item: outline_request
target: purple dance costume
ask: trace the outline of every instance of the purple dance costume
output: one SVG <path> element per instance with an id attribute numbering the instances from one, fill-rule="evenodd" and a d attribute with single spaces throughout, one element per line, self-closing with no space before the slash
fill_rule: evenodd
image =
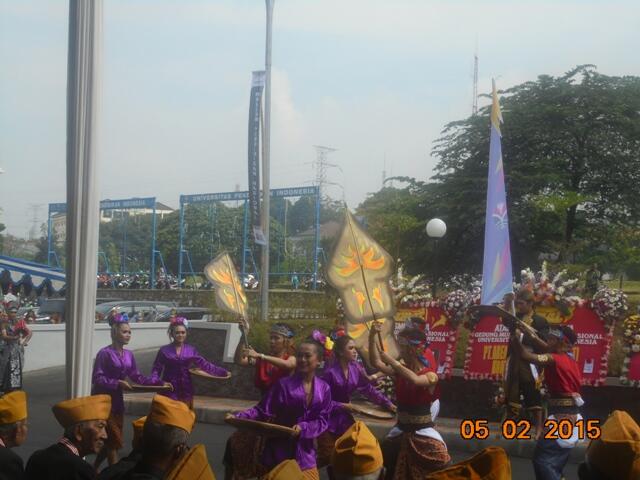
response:
<path id="1" fill-rule="evenodd" d="M 153 380 L 160 380 L 171 383 L 173 387 L 173 391 L 162 391 L 161 394 L 173 399 L 181 401 L 190 405 L 194 395 L 193 385 L 189 369 L 196 367 L 213 376 L 224 377 L 230 373 L 227 370 L 208 361 L 198 353 L 197 349 L 193 346 L 188 344 L 183 344 L 180 353 L 176 353 L 175 345 L 173 343 L 161 347 L 153 364 L 151 376 Z"/>
<path id="2" fill-rule="evenodd" d="M 298 425 L 302 429 L 298 438 L 284 437 L 272 437 L 267 439 L 262 458 L 263 465 L 270 469 L 287 459 L 295 459 L 302 470 L 316 469 L 316 449 L 313 441 L 327 430 L 328 424 L 328 419 L 331 409 L 331 393 L 329 385 L 317 376 L 313 381 L 313 396 L 309 405 L 307 405 L 302 376 L 295 374 L 291 376 L 280 379 L 255 407 L 236 414 L 236 418 L 242 418 L 263 421 L 271 421 L 276 424 L 291 427 Z"/>
<path id="3" fill-rule="evenodd" d="M 140 373 L 137 367 L 133 353 L 125 348 L 120 353 L 110 345 L 101 349 L 98 353 L 95 360 L 92 377 L 92 395 L 99 394 L 107 394 L 111 396 L 113 414 L 120 414 L 124 413 L 123 393 L 118 382 L 129 378 L 135 383 L 142 385 L 161 385 L 161 382 L 145 376 Z"/>
<path id="4" fill-rule="evenodd" d="M 350 361 L 347 368 L 348 372 L 348 378 L 345 378 L 340 361 L 336 361 L 325 370 L 322 376 L 323 380 L 328 383 L 331 389 L 332 405 L 332 410 L 329 419 L 329 426 L 328 431 L 336 436 L 341 436 L 355 421 L 351 413 L 344 409 L 341 404 L 346 403 L 350 403 L 352 393 L 356 391 L 372 402 L 387 409 L 389 409 L 393 404 L 390 399 L 380 392 L 372 385 L 363 368 L 357 361 Z"/>

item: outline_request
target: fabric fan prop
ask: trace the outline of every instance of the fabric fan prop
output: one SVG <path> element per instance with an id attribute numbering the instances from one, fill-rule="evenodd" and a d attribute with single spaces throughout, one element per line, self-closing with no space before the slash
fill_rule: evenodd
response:
<path id="1" fill-rule="evenodd" d="M 345 315 L 351 324 L 366 324 L 370 321 L 391 318 L 395 313 L 395 305 L 394 298 L 389 281 L 394 271 L 393 258 L 373 239 L 363 230 L 347 210 L 343 227 L 329 263 L 327 270 L 327 277 L 329 282 L 338 292 L 342 301 Z M 379 336 L 380 346 L 384 348 L 382 338 Z"/>
<path id="2" fill-rule="evenodd" d="M 214 285 L 216 303 L 219 308 L 235 314 L 241 319 L 243 330 L 243 335 L 249 329 L 248 314 L 248 307 L 247 298 L 242 285 L 230 256 L 227 252 L 223 252 L 205 266 L 204 271 L 205 276 Z"/>

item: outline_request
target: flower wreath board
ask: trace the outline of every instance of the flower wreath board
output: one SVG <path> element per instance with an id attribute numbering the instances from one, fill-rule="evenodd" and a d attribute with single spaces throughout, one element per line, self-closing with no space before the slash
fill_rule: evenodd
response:
<path id="1" fill-rule="evenodd" d="M 437 369 L 437 373 L 440 379 L 450 378 L 452 372 L 458 336 L 458 329 L 453 326 L 445 310 L 437 306 L 429 306 L 426 310 L 426 327 L 425 331 L 427 339 L 430 344 L 429 348 L 433 351 L 438 365 Z"/>
<path id="2" fill-rule="evenodd" d="M 640 387 L 640 315 L 632 315 L 625 320 L 623 324 L 623 350 L 626 355 L 622 369 L 622 374 L 620 379 L 622 384 L 634 387 Z"/>
<path id="3" fill-rule="evenodd" d="M 602 386 L 606 379 L 608 368 L 608 362 L 612 340 L 614 323 L 606 324 L 596 311 L 588 306 L 577 306 L 573 311 L 571 316 L 567 319 L 566 324 L 572 328 L 578 337 L 573 350 L 573 354 L 582 375 L 582 385 Z"/>
<path id="4" fill-rule="evenodd" d="M 453 326 L 445 310 L 440 306 L 434 302 L 429 302 L 426 307 L 418 308 L 401 308 L 397 311 L 396 316 L 395 332 L 396 336 L 404 327 L 406 320 L 411 317 L 418 317 L 425 318 L 426 322 L 425 332 L 429 345 L 430 350 L 433 352 L 437 362 L 437 373 L 440 379 L 445 379 L 451 377 L 454 360 L 458 335 L 457 327 Z"/>
<path id="5" fill-rule="evenodd" d="M 489 380 L 497 381 L 503 378 L 507 355 L 507 351 L 510 335 L 509 331 L 502 323 L 500 317 L 488 316 L 482 316 L 469 334 L 467 347 L 465 355 L 464 374 L 464 379 Z"/>
<path id="6" fill-rule="evenodd" d="M 606 379 L 614 322 L 605 322 L 598 313 L 585 302 L 569 310 L 568 315 L 564 315 L 552 307 L 537 308 L 535 312 L 547 318 L 550 324 L 565 323 L 573 329 L 577 336 L 577 341 L 572 352 L 582 374 L 582 385 L 602 386 Z M 485 316 L 481 318 L 470 333 L 465 359 L 464 378 L 471 379 L 502 380 L 507 354 L 509 332 L 498 317 Z"/>

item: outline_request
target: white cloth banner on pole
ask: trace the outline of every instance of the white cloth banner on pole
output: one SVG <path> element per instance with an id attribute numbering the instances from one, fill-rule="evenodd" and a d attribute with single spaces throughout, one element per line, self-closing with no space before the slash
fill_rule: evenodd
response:
<path id="1" fill-rule="evenodd" d="M 69 0 L 69 28 L 67 94 L 67 213 L 66 272 L 67 283 L 66 296 L 66 366 L 67 394 L 69 398 L 89 395 L 91 390 L 92 354 L 93 332 L 95 323 L 96 283 L 99 219 L 99 194 L 97 186 L 98 158 L 97 136 L 100 107 L 100 69 L 102 38 L 102 0 Z"/>

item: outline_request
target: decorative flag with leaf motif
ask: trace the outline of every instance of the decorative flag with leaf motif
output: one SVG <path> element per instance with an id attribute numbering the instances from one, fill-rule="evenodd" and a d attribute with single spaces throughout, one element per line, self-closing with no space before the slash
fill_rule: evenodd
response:
<path id="1" fill-rule="evenodd" d="M 223 252 L 205 266 L 204 273 L 206 277 L 213 285 L 215 289 L 216 303 L 220 308 L 236 314 L 242 317 L 246 327 L 248 327 L 248 307 L 247 298 L 242 285 L 230 256 L 227 252 Z"/>
<path id="2" fill-rule="evenodd" d="M 394 269 L 392 257 L 373 239 L 366 233 L 347 210 L 343 227 L 327 269 L 327 277 L 329 282 L 339 293 L 342 300 L 346 317 L 353 324 L 364 323 L 371 320 L 381 320 L 386 317 L 392 317 L 395 312 L 395 303 L 389 281 Z"/>
<path id="3" fill-rule="evenodd" d="M 513 293 L 513 284 L 508 220 L 501 141 L 500 124 L 503 122 L 494 80 L 493 85 L 493 102 L 491 114 L 491 123 L 489 165 L 486 212 L 481 304 L 488 305 L 502 302 L 505 294 Z"/>

